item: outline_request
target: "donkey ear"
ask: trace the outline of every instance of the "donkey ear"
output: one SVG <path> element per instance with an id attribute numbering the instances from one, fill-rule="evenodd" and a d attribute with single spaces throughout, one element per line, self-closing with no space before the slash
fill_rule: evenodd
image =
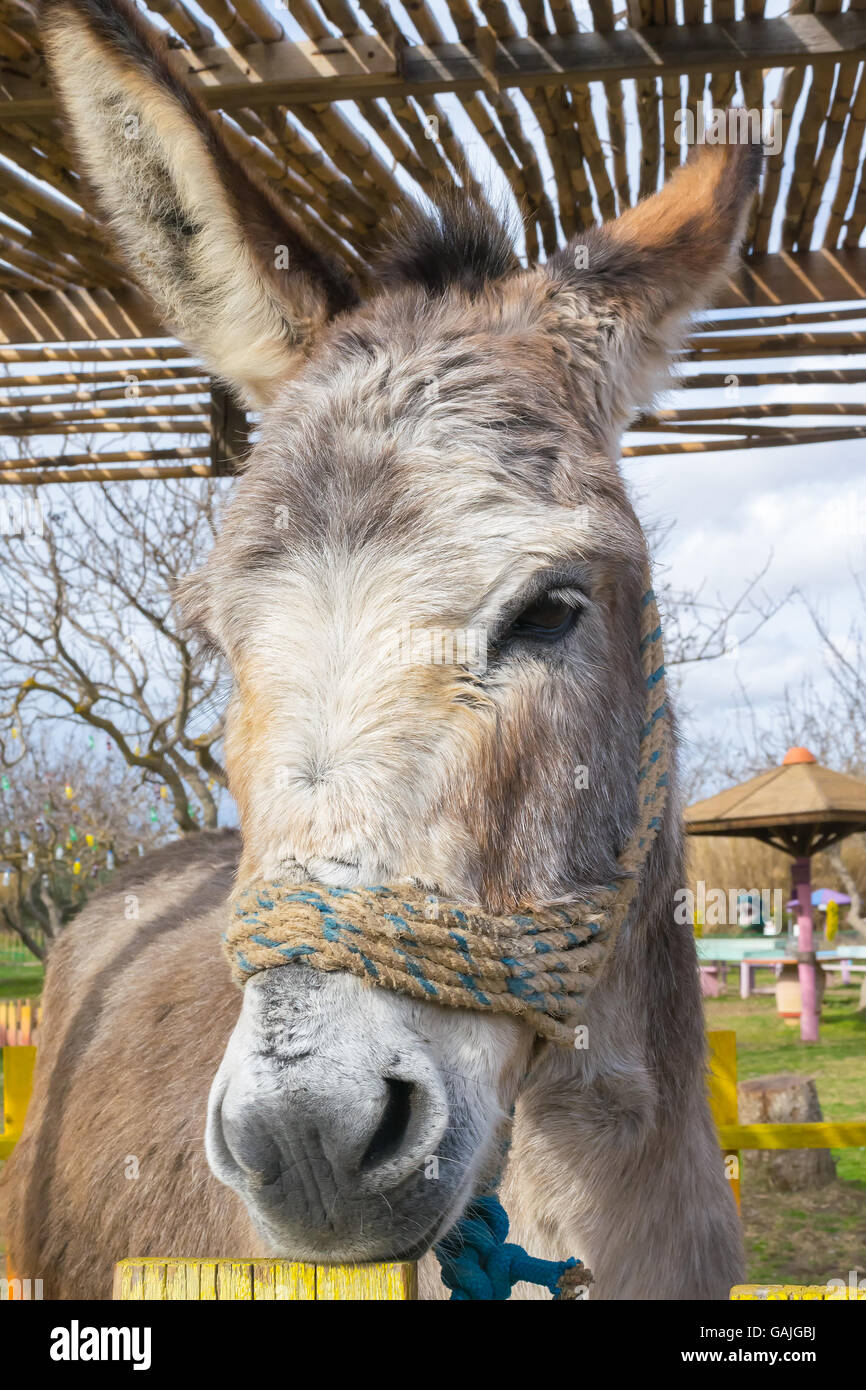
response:
<path id="1" fill-rule="evenodd" d="M 579 371 L 594 373 L 594 392 L 607 428 L 619 433 L 636 408 L 651 396 L 660 371 L 678 346 L 690 313 L 711 303 L 714 292 L 731 273 L 760 175 L 763 154 L 759 144 L 700 146 L 657 194 L 648 197 L 614 221 L 585 231 L 552 257 L 547 267 L 556 287 L 554 295 Z"/>
<path id="2" fill-rule="evenodd" d="M 264 186 L 249 176 L 229 150 L 214 119 L 171 68 L 165 42 L 128 0 L 43 0 L 42 17 L 45 46 L 56 87 L 77 144 L 81 166 L 134 274 L 152 297 L 165 324 L 253 406 L 263 405 L 308 350 L 309 342 L 330 316 L 356 300 L 349 277 L 317 251 Z"/>

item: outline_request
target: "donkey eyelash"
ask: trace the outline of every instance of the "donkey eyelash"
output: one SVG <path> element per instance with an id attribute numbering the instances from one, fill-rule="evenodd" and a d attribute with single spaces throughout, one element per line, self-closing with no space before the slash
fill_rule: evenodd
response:
<path id="1" fill-rule="evenodd" d="M 513 641 L 536 642 L 551 645 L 561 640 L 572 631 L 590 602 L 583 589 L 571 582 L 557 584 L 551 575 L 547 582 L 539 582 L 510 604 L 508 612 L 502 616 L 491 636 L 491 644 L 495 650 Z M 556 611 L 544 613 L 545 606 L 549 610 L 559 608 L 565 610 L 560 621 L 556 622 Z"/>
<path id="2" fill-rule="evenodd" d="M 540 596 L 554 601 L 563 603 L 576 610 L 583 611 L 587 606 L 588 601 L 586 595 L 582 590 L 572 587 L 558 587 L 546 591 Z"/>

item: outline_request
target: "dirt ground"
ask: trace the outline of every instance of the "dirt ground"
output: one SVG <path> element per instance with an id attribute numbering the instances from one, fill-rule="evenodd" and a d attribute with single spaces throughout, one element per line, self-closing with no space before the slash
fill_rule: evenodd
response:
<path id="1" fill-rule="evenodd" d="M 777 1192 L 758 1181 L 749 1182 L 748 1170 L 744 1164 L 742 1191 L 742 1214 L 747 1257 L 748 1281 L 754 1283 L 824 1284 L 830 1277 L 848 1280 L 850 1270 L 856 1271 L 858 1279 L 866 1279 L 866 1189 L 861 1183 L 836 1180 L 818 1189 L 801 1192 Z"/>

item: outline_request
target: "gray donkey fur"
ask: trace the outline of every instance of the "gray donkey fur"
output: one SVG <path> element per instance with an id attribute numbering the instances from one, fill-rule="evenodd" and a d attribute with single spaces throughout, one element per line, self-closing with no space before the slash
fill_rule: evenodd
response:
<path id="1" fill-rule="evenodd" d="M 120 1256 L 273 1253 L 331 1261 L 421 1257 L 425 1295 L 444 1295 L 429 1250 L 495 1162 L 500 1119 L 516 1103 L 514 1139 L 502 1190 L 515 1238 L 539 1256 L 579 1255 L 595 1272 L 594 1298 L 724 1298 L 742 1273 L 738 1222 L 706 1103 L 704 1034 L 692 933 L 674 922 L 673 894 L 683 881 L 681 821 L 675 786 L 629 918 L 585 1011 L 587 1047 L 572 1052 L 539 1042 L 514 1020 L 443 1009 L 290 965 L 253 978 L 240 1000 L 220 955 L 219 934 L 230 884 L 277 871 L 338 886 L 407 880 L 497 913 L 570 899 L 609 876 L 635 818 L 637 742 L 643 711 L 637 628 L 644 541 L 617 469 L 619 433 L 648 394 L 687 320 L 729 270 L 758 177 L 758 152 L 737 146 L 705 147 L 654 197 L 577 239 L 544 266 L 522 270 L 494 218 L 471 200 L 433 214 L 406 210 L 389 260 L 365 301 L 228 153 L 218 125 L 176 81 L 158 41 L 127 0 L 54 0 L 45 7 L 45 43 L 85 171 L 131 265 L 171 326 L 263 416 L 262 433 L 234 495 L 213 553 L 181 596 L 191 622 L 224 654 L 233 674 L 225 753 L 243 835 L 203 835 L 146 859 L 86 906 L 52 953 L 34 1098 L 25 1134 L 3 1176 L 4 1222 L 15 1272 L 44 1280 L 49 1297 L 104 1297 Z M 487 663 L 406 660 L 398 636 L 485 630 Z"/>

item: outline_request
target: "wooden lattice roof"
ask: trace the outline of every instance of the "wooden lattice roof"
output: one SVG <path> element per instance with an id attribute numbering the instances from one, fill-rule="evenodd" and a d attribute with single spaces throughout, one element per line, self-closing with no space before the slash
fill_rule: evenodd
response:
<path id="1" fill-rule="evenodd" d="M 742 313 L 700 325 L 686 352 L 681 388 L 701 395 L 638 420 L 626 452 L 640 455 L 858 439 L 866 433 L 863 366 L 838 360 L 866 352 L 866 332 L 851 325 L 866 317 L 866 182 L 863 157 L 866 99 L 866 0 L 795 0 L 784 14 L 765 14 L 765 0 L 629 0 L 622 14 L 607 0 L 322 0 L 149 0 L 140 7 L 169 35 L 175 63 L 219 113 L 233 148 L 274 186 L 326 247 L 364 280 L 387 212 L 406 191 L 429 195 L 446 182 L 504 189 L 525 214 L 525 259 L 542 258 L 574 231 L 615 214 L 659 186 L 687 151 L 677 140 L 678 111 L 735 104 L 780 115 L 781 146 L 769 157 L 749 230 L 744 268 L 718 302 Z M 242 424 L 200 368 L 164 337 L 84 199 L 45 69 L 34 7 L 28 0 L 0 0 L 0 327 L 1 482 L 208 473 L 228 468 L 242 438 Z M 839 387 L 807 408 L 801 386 Z M 756 388 L 787 387 L 787 399 L 766 400 Z"/>

